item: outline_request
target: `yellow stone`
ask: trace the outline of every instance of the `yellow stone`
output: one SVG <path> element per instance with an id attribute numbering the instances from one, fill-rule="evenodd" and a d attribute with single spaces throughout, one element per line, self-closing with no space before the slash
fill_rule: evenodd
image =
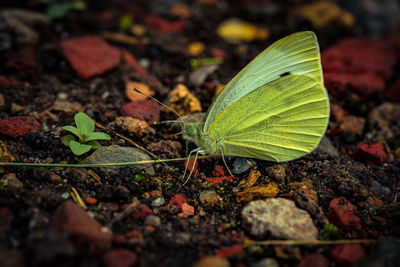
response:
<path id="1" fill-rule="evenodd" d="M 338 23 L 342 25 L 351 26 L 354 24 L 354 16 L 350 13 L 342 9 L 338 6 L 332 2 L 328 1 L 318 1 L 320 2 L 315 2 L 311 4 L 302 6 L 296 9 L 295 14 L 301 18 L 310 21 L 314 27 L 318 28 L 322 28 L 333 23 Z"/>
<path id="2" fill-rule="evenodd" d="M 199 42 L 193 42 L 189 44 L 187 50 L 188 48 L 188 51 L 189 55 L 193 56 L 197 56 L 201 54 L 205 49 L 205 45 L 203 43 Z"/>
<path id="3" fill-rule="evenodd" d="M 233 18 L 225 21 L 221 23 L 218 27 L 217 31 L 218 35 L 224 39 L 228 42 L 234 43 L 243 42 L 249 42 L 257 39 L 259 40 L 263 40 L 267 39 L 269 35 L 269 31 L 266 29 L 258 27 L 252 24 L 242 20 Z"/>
<path id="4" fill-rule="evenodd" d="M 15 161 L 15 159 L 10 153 L 7 148 L 6 144 L 2 141 L 0 139 L 0 161 L 3 162 L 10 162 Z"/>

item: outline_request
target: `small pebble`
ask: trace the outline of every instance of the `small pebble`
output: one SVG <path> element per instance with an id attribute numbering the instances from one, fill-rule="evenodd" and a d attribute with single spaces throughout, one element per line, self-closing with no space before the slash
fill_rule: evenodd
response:
<path id="1" fill-rule="evenodd" d="M 155 227 L 159 227 L 161 224 L 161 220 L 159 216 L 152 215 L 148 215 L 145 220 L 145 225 L 150 225 Z"/>
<path id="2" fill-rule="evenodd" d="M 203 256 L 201 259 L 196 262 L 194 266 L 197 267 L 229 267 L 231 266 L 228 260 L 222 257 L 218 256 Z"/>
<path id="3" fill-rule="evenodd" d="M 18 179 L 15 173 L 9 173 L 5 175 L 4 175 L 2 179 L 0 181 L 0 186 L 5 186 L 8 190 L 13 191 L 18 191 L 24 187 L 23 183 Z"/>
<path id="4" fill-rule="evenodd" d="M 233 173 L 238 175 L 243 173 L 247 171 L 250 168 L 256 165 L 256 163 L 255 161 L 251 159 L 241 158 L 235 158 L 233 164 L 233 169 L 231 170 Z"/>
<path id="5" fill-rule="evenodd" d="M 265 258 L 251 265 L 251 267 L 279 267 L 279 265 L 275 259 L 271 258 Z"/>
<path id="6" fill-rule="evenodd" d="M 281 163 L 283 164 L 276 164 L 267 168 L 266 170 L 270 178 L 275 180 L 278 184 L 286 184 L 286 174 L 287 164 L 285 163 Z"/>
<path id="7" fill-rule="evenodd" d="M 201 203 L 208 205 L 211 205 L 217 203 L 219 200 L 219 195 L 213 190 L 206 190 L 201 192 L 199 198 Z"/>
<path id="8" fill-rule="evenodd" d="M 155 199 L 154 199 L 151 204 L 154 207 L 159 207 L 165 204 L 165 199 L 163 197 L 159 197 Z"/>

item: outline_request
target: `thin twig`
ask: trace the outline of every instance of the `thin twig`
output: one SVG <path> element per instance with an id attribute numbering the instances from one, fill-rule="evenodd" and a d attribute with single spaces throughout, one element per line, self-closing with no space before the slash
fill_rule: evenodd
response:
<path id="1" fill-rule="evenodd" d="M 352 239 L 348 240 L 266 240 L 262 241 L 250 240 L 245 240 L 244 243 L 246 246 L 261 245 L 270 245 L 274 246 L 279 245 L 296 245 L 294 246 L 303 245 L 333 245 L 342 244 L 355 243 L 364 244 L 375 243 L 379 241 L 380 240 L 362 239 Z"/>

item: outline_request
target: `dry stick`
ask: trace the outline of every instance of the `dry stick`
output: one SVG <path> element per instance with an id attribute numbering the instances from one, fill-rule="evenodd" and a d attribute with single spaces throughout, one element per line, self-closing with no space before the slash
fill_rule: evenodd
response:
<path id="1" fill-rule="evenodd" d="M 50 163 L 30 163 L 8 162 L 0 162 L 0 166 L 8 166 L 31 167 L 63 167 L 82 168 L 105 167 L 129 166 L 132 165 L 142 165 L 158 163 L 167 162 L 180 161 L 184 161 L 189 158 L 176 158 L 174 159 L 165 159 L 155 160 L 137 161 L 127 162 L 105 163 L 100 163 L 84 164 L 80 163 L 76 164 L 72 164 Z M 205 159 L 217 157 L 220 155 L 207 155 L 198 157 L 198 159 Z"/>
<path id="2" fill-rule="evenodd" d="M 262 241 L 248 240 L 244 240 L 244 244 L 247 246 L 262 245 L 274 245 L 272 246 L 281 245 L 296 245 L 294 246 L 303 245 L 334 245 L 338 244 L 359 243 L 367 244 L 370 243 L 375 243 L 381 240 L 350 239 L 351 240 L 268 240 Z"/>
<path id="3" fill-rule="evenodd" d="M 77 202 L 78 202 L 86 211 L 87 207 L 81 198 L 77 190 L 73 187 L 71 187 L 71 195 L 75 197 Z"/>

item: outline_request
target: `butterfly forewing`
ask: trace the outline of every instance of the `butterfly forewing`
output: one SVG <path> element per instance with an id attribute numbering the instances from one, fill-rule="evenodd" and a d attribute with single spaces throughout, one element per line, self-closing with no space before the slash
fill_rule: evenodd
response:
<path id="1" fill-rule="evenodd" d="M 312 151 L 318 144 L 326 129 L 329 118 L 329 100 L 326 94 L 326 90 L 320 82 L 306 75 L 288 75 L 260 87 L 247 94 L 233 103 L 217 116 L 210 126 L 208 134 L 212 139 L 217 140 L 225 155 L 247 157 L 277 161 L 286 161 L 298 158 Z"/>
<path id="2" fill-rule="evenodd" d="M 265 50 L 252 61 L 228 83 L 218 96 L 214 100 L 205 118 L 204 132 L 209 132 L 211 125 L 218 116 L 231 105 L 249 93 L 268 83 L 286 76 L 296 74 L 301 74 L 309 76 L 318 83 L 323 84 L 322 71 L 320 60 L 319 48 L 315 34 L 311 31 L 295 33 L 277 41 Z"/>

